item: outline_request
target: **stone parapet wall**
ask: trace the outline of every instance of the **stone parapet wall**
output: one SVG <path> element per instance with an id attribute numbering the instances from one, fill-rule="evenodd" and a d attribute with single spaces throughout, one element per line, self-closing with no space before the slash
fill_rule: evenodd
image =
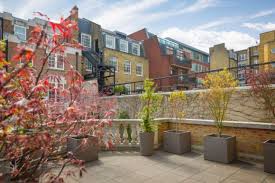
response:
<path id="1" fill-rule="evenodd" d="M 226 115 L 225 120 L 236 121 L 270 122 L 275 119 L 271 119 L 269 114 L 264 110 L 264 106 L 262 106 L 258 100 L 251 96 L 249 87 L 238 87 L 229 104 L 228 111 Z M 187 96 L 187 100 L 184 105 L 186 106 L 184 110 L 187 118 L 196 119 L 211 119 L 210 112 L 205 98 L 202 97 L 202 93 L 208 90 L 191 90 L 185 92 Z M 118 110 L 121 111 L 127 111 L 131 118 L 139 118 L 138 114 L 141 108 L 140 95 L 125 95 L 123 96 L 115 96 L 117 100 Z M 171 117 L 169 109 L 167 100 L 170 93 L 166 92 L 167 93 L 161 93 L 164 97 L 162 106 L 160 112 L 154 117 L 160 118 L 164 118 Z M 110 97 L 106 97 L 107 100 Z"/>

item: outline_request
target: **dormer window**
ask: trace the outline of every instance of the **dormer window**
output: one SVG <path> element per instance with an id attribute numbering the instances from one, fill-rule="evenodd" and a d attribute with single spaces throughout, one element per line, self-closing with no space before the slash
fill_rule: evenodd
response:
<path id="1" fill-rule="evenodd" d="M 108 48 L 115 49 L 115 37 L 108 35 L 106 35 L 106 47 Z"/>
<path id="2" fill-rule="evenodd" d="M 87 48 L 91 48 L 91 36 L 87 34 L 83 33 L 81 33 L 81 44 L 85 47 Z"/>
<path id="3" fill-rule="evenodd" d="M 14 25 L 14 35 L 16 35 L 17 36 L 19 40 L 24 41 L 26 41 L 26 27 L 17 25 Z"/>
<path id="4" fill-rule="evenodd" d="M 140 45 L 138 44 L 133 43 L 132 46 L 132 53 L 135 55 L 140 56 Z"/>
<path id="5" fill-rule="evenodd" d="M 120 39 L 120 51 L 128 53 L 128 41 Z"/>

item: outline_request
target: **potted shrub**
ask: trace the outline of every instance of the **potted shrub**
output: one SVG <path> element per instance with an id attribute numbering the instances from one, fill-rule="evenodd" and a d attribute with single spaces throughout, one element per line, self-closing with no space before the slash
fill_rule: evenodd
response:
<path id="1" fill-rule="evenodd" d="M 154 123 L 154 115 L 158 110 L 162 100 L 162 96 L 159 94 L 155 93 L 154 84 L 155 83 L 147 79 L 144 83 L 144 88 L 145 92 L 141 95 L 142 106 L 143 106 L 141 111 L 140 114 L 141 118 L 141 122 L 140 127 L 141 125 L 141 131 L 139 135 L 140 139 L 140 150 L 141 154 L 145 156 L 149 156 L 153 154 L 154 150 L 154 132 L 156 128 L 156 127 Z"/>
<path id="2" fill-rule="evenodd" d="M 120 95 L 125 92 L 125 87 L 122 85 L 117 85 L 114 87 L 114 91 L 115 95 Z"/>
<path id="3" fill-rule="evenodd" d="M 191 133 L 189 132 L 179 130 L 179 124 L 178 120 L 182 120 L 185 114 L 184 111 L 184 104 L 186 100 L 186 96 L 184 92 L 182 91 L 177 91 L 171 93 L 168 99 L 169 104 L 169 108 L 172 119 L 173 118 L 177 120 L 176 125 L 176 129 L 172 130 L 165 131 L 164 134 L 164 145 L 163 147 L 165 151 L 177 154 L 180 154 L 191 151 Z"/>
<path id="4" fill-rule="evenodd" d="M 272 87 L 272 76 L 274 76 L 274 72 L 266 71 L 267 72 L 262 72 L 258 74 L 256 74 L 252 73 L 248 75 L 248 83 L 250 84 L 251 88 L 251 94 L 259 105 L 260 108 L 264 109 L 267 113 L 268 120 L 274 123 L 275 121 L 275 89 L 273 85 Z M 275 139 L 268 139 L 263 143 L 264 161 L 264 171 L 270 173 L 275 173 Z"/>
<path id="5" fill-rule="evenodd" d="M 233 76 L 228 70 L 224 69 L 225 70 L 215 73 L 207 74 L 203 82 L 204 85 L 208 90 L 203 93 L 204 99 L 207 103 L 210 110 L 210 114 L 214 120 L 215 124 L 217 128 L 217 134 L 213 134 L 205 136 L 204 141 L 204 159 L 214 161 L 225 163 L 229 163 L 233 161 L 236 157 L 236 137 L 222 134 L 223 125 L 223 121 L 228 107 L 229 102 L 234 92 L 237 85 L 237 81 L 235 80 Z"/>

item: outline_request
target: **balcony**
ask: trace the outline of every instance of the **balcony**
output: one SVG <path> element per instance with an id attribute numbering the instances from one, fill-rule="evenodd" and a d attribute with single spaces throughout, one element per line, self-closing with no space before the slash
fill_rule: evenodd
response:
<path id="1" fill-rule="evenodd" d="M 175 56 L 171 55 L 169 55 L 169 59 L 171 64 L 175 66 L 191 69 L 192 65 L 191 63 L 191 59 L 187 58 L 185 58 L 181 60 Z"/>

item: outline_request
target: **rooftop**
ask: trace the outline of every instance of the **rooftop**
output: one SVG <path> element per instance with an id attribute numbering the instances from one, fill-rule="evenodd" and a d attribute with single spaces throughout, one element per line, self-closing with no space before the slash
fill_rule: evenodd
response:
<path id="1" fill-rule="evenodd" d="M 83 177 L 79 179 L 75 178 L 68 178 L 68 182 L 79 182 L 84 183 L 88 182 L 99 183 L 174 183 L 178 182 L 181 183 L 214 183 L 218 182 L 227 183 L 271 183 L 275 182 L 275 175 L 267 174 L 262 171 L 262 165 L 255 163 L 255 164 L 238 161 L 228 165 L 207 161 L 203 159 L 203 155 L 194 152 L 181 155 L 170 154 L 163 151 L 156 151 L 154 155 L 149 157 L 141 156 L 137 151 L 115 151 L 113 152 L 109 151 L 107 152 L 101 152 L 100 155 L 99 160 L 87 164 L 86 167 L 87 173 L 84 173 Z"/>

